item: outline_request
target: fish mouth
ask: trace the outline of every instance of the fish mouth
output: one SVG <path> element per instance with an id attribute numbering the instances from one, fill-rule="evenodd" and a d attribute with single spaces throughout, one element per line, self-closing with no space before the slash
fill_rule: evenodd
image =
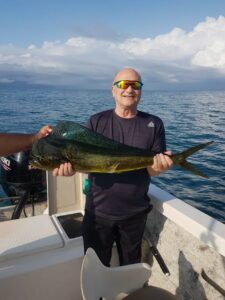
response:
<path id="1" fill-rule="evenodd" d="M 41 158 L 33 156 L 34 155 L 31 155 L 29 161 L 29 163 L 32 167 L 37 168 L 41 168 L 43 163 L 43 160 Z"/>

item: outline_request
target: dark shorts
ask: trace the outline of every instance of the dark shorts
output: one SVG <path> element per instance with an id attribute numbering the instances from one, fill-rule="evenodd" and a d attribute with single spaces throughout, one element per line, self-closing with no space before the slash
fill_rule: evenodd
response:
<path id="1" fill-rule="evenodd" d="M 84 251 L 86 252 L 87 248 L 91 247 L 95 250 L 98 256 L 104 265 L 109 266 L 111 258 L 113 243 L 116 242 L 119 257 L 120 265 L 134 264 L 140 262 L 141 258 L 141 244 L 142 238 L 146 223 L 147 213 L 145 213 L 134 216 L 127 219 L 119 220 L 112 220 L 108 218 L 104 218 L 99 216 L 95 216 L 86 212 L 83 221 L 82 229 L 84 245 Z"/>

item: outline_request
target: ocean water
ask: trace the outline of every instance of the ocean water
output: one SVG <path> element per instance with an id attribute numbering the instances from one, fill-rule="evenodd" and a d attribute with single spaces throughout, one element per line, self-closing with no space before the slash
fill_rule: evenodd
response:
<path id="1" fill-rule="evenodd" d="M 159 116 L 164 122 L 166 130 L 167 148 L 173 151 L 174 153 L 197 144 L 214 140 L 213 144 L 193 155 L 189 160 L 210 177 L 205 179 L 175 167 L 167 172 L 151 180 L 160 187 L 186 202 L 220 221 L 225 223 L 225 117 L 225 91 L 168 92 L 143 91 L 142 99 L 139 105 L 139 109 Z M 75 90 L 62 88 L 44 87 L 0 87 L 0 132 L 35 132 L 44 124 L 54 125 L 60 120 L 70 120 L 85 124 L 88 117 L 94 113 L 114 107 L 114 102 L 110 90 Z"/>

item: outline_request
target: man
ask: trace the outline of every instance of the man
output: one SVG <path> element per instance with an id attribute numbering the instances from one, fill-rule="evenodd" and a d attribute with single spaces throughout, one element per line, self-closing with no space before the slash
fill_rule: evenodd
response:
<path id="1" fill-rule="evenodd" d="M 112 87 L 112 93 L 115 100 L 115 109 L 110 110 L 98 113 L 91 117 L 86 127 L 92 130 L 119 142 L 132 146 L 144 149 L 148 149 L 155 153 L 153 165 L 144 169 L 117 174 L 107 174 L 95 173 L 89 174 L 89 181 L 90 187 L 87 194 L 85 212 L 83 223 L 83 234 L 84 246 L 85 252 L 89 246 L 94 249 L 103 263 L 109 267 L 111 256 L 113 243 L 116 242 L 120 261 L 120 265 L 130 264 L 140 262 L 141 256 L 141 243 L 148 213 L 151 209 L 150 201 L 147 195 L 148 188 L 150 181 L 150 176 L 158 175 L 171 167 L 172 161 L 169 156 L 171 152 L 166 152 L 165 133 L 163 123 L 159 117 L 136 110 L 141 97 L 141 92 L 142 84 L 141 77 L 138 72 L 130 68 L 125 68 L 118 72 L 114 79 Z M 54 173 L 54 175 L 64 175 L 63 166 Z M 68 174 L 68 170 L 65 170 L 65 174 Z"/>

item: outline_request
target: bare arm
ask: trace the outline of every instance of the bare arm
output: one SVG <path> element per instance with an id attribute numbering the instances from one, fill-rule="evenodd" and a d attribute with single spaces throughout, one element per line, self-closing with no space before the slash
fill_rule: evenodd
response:
<path id="1" fill-rule="evenodd" d="M 43 127 L 42 127 L 39 132 L 33 134 L 29 134 L 5 133 L 0 133 L 0 156 L 7 155 L 18 152 L 27 150 L 31 148 L 33 143 L 37 140 L 46 136 L 51 132 L 51 127 L 47 125 Z"/>

